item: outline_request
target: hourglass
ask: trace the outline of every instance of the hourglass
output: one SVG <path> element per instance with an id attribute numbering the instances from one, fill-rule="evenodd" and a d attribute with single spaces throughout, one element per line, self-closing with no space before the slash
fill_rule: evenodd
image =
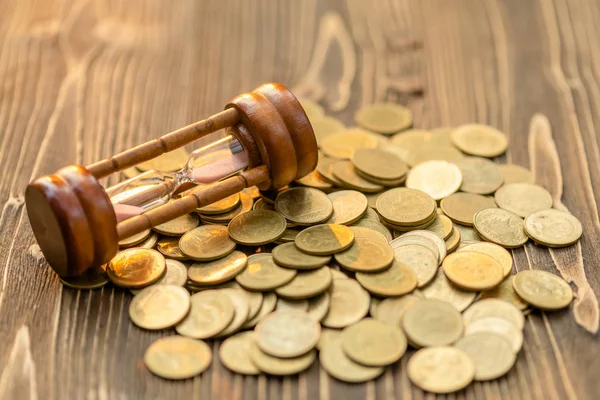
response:
<path id="1" fill-rule="evenodd" d="M 40 177 L 31 182 L 26 189 L 25 198 L 30 223 L 37 241 L 47 261 L 60 277 L 78 276 L 90 268 L 105 264 L 117 253 L 119 241 L 234 194 L 248 187 L 257 186 L 262 190 L 279 189 L 311 172 L 315 168 L 318 156 L 315 136 L 309 121 L 301 105 L 291 92 L 283 85 L 271 83 L 260 86 L 252 92 L 236 96 L 220 113 L 88 166 L 72 165 L 62 168 L 53 174 Z M 205 137 L 211 140 L 209 144 L 193 152 L 184 168 L 174 173 L 151 171 L 106 189 L 102 187 L 98 180 Z M 190 186 L 182 196 L 172 199 L 174 194 Z M 221 137 L 216 132 L 227 127 L 227 136 Z"/>

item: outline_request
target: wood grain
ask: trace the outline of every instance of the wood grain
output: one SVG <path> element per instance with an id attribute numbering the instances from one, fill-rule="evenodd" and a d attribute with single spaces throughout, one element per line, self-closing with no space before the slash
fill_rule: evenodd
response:
<path id="1" fill-rule="evenodd" d="M 598 193 L 600 189 L 600 34 L 600 2 L 588 0 L 395 0 L 203 1 L 127 0 L 0 0 L 0 249 L 0 399 L 140 399 L 186 398 L 201 399 L 427 399 L 434 398 L 411 385 L 406 376 L 406 357 L 377 380 L 363 385 L 347 385 L 329 377 L 317 363 L 297 378 L 243 377 L 231 373 L 217 361 L 202 376 L 183 382 L 169 382 L 150 375 L 141 361 L 146 347 L 157 338 L 173 332 L 145 332 L 130 324 L 127 313 L 131 295 L 116 288 L 80 292 L 63 288 L 39 254 L 25 214 L 22 195 L 29 180 L 70 163 L 89 164 L 220 111 L 232 97 L 268 81 L 281 82 L 300 94 L 320 101 L 330 113 L 352 126 L 354 112 L 363 104 L 379 101 L 396 101 L 413 109 L 416 127 L 452 126 L 473 121 L 492 124 L 508 134 L 511 149 L 501 160 L 533 168 L 537 180 L 551 190 L 555 205 L 576 215 L 583 222 L 584 234 L 580 246 L 554 251 L 532 245 L 513 251 L 516 269 L 537 268 L 560 274 L 571 282 L 578 295 L 572 309 L 553 313 L 534 313 L 527 318 L 524 347 L 513 370 L 499 381 L 474 384 L 448 399 L 597 399 L 600 395 L 598 325 L 599 263 L 600 259 Z"/>

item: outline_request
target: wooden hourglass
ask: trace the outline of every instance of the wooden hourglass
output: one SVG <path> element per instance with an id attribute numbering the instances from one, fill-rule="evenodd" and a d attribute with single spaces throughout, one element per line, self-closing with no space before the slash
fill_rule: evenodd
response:
<path id="1" fill-rule="evenodd" d="M 263 190 L 280 188 L 306 175 L 315 168 L 318 156 L 315 136 L 309 121 L 299 102 L 284 85 L 269 83 L 261 86 L 252 92 L 236 96 L 222 112 L 96 163 L 87 166 L 73 165 L 62 168 L 55 173 L 37 178 L 27 186 L 25 198 L 29 219 L 36 239 L 47 261 L 60 277 L 78 276 L 90 268 L 99 266 L 107 262 L 117 253 L 120 240 L 183 215 L 255 185 Z M 147 161 L 206 136 L 226 127 L 243 148 L 247 159 L 247 168 L 235 175 L 208 185 L 202 185 L 188 191 L 186 195 L 118 223 L 111 200 L 105 189 L 99 184 L 98 179 Z"/>

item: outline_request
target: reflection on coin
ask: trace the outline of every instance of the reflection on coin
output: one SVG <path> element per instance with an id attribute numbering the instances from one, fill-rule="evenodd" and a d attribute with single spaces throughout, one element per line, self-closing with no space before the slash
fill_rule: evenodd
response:
<path id="1" fill-rule="evenodd" d="M 360 148 L 376 148 L 378 145 L 378 141 L 375 135 L 360 129 L 350 129 L 338 132 L 330 135 L 323 139 L 320 144 L 322 151 L 328 156 L 340 159 L 350 159 L 356 150 Z"/>
<path id="2" fill-rule="evenodd" d="M 521 330 L 510 322 L 502 318 L 496 317 L 486 317 L 474 321 L 465 327 L 465 336 L 482 332 L 492 333 L 501 336 L 509 342 L 514 353 L 518 353 L 522 347 L 523 341 L 523 335 Z"/>
<path id="3" fill-rule="evenodd" d="M 474 216 L 478 211 L 489 208 L 495 208 L 496 206 L 495 201 L 491 198 L 477 194 L 467 193 L 455 193 L 448 197 L 443 199 L 440 204 L 442 211 L 453 221 L 462 225 L 472 226 Z"/>
<path id="4" fill-rule="evenodd" d="M 466 336 L 460 339 L 455 345 L 458 349 L 464 350 L 473 361 L 475 365 L 475 374 L 474 379 L 478 381 L 485 381 L 498 378 L 506 374 L 512 367 L 516 360 L 516 356 L 512 351 L 510 343 L 501 336 L 487 332 L 481 332 Z"/>
<path id="5" fill-rule="evenodd" d="M 348 357 L 354 361 L 362 365 L 378 367 L 391 364 L 399 360 L 405 352 L 407 348 L 407 342 L 405 336 L 399 327 L 389 325 L 372 318 L 366 318 L 344 329 L 340 338 L 343 350 Z"/>
<path id="6" fill-rule="evenodd" d="M 309 254 L 320 255 L 329 255 L 340 252 L 352 246 L 354 239 L 354 235 L 348 227 L 342 225 L 332 224 L 323 224 L 304 229 L 298 234 L 295 240 L 295 244 L 300 250 Z"/>
<path id="7" fill-rule="evenodd" d="M 242 271 L 243 271 L 247 264 L 248 258 L 245 254 L 239 251 L 235 251 L 225 257 L 214 261 L 203 263 L 195 263 L 191 265 L 188 271 L 188 276 L 191 281 L 199 285 L 213 285 L 228 281 L 232 279 Z"/>
<path id="8" fill-rule="evenodd" d="M 518 165 L 510 164 L 500 164 L 499 167 L 502 173 L 504 182 L 505 184 L 512 183 L 526 183 L 535 184 L 535 178 L 530 170 Z"/>
<path id="9" fill-rule="evenodd" d="M 453 285 L 446 277 L 441 268 L 438 269 L 434 279 L 431 283 L 421 289 L 422 292 L 425 298 L 433 299 L 437 299 L 451 304 L 454 308 L 460 312 L 464 310 L 474 301 L 477 294 L 476 292 L 463 290 Z"/>
<path id="10" fill-rule="evenodd" d="M 243 287 L 249 290 L 264 291 L 271 290 L 284 285 L 291 281 L 296 276 L 296 270 L 280 267 L 274 261 L 271 253 L 258 253 L 249 256 L 247 266 L 243 272 L 236 276 L 236 281 Z"/>
<path id="11" fill-rule="evenodd" d="M 309 317 L 306 312 L 293 310 L 279 311 L 279 310 L 267 316 L 259 322 L 254 331 L 257 346 L 265 353 L 275 357 L 288 358 L 296 357 L 305 354 L 314 348 L 318 341 L 320 334 L 320 326 L 318 322 Z"/>
<path id="12" fill-rule="evenodd" d="M 106 270 L 108 276 L 112 282 L 119 286 L 129 288 L 140 288 L 148 286 L 158 281 L 166 273 L 166 262 L 164 257 L 158 251 L 149 249 L 131 248 L 119 252 L 108 264 Z"/>
<path id="13" fill-rule="evenodd" d="M 333 204 L 333 213 L 327 223 L 345 225 L 349 225 L 357 221 L 367 213 L 368 201 L 364 194 L 354 190 L 341 190 L 328 194 L 327 196 Z"/>
<path id="14" fill-rule="evenodd" d="M 109 281 L 105 271 L 98 267 L 99 268 L 90 268 L 80 275 L 73 277 L 59 277 L 60 282 L 64 285 L 73 289 L 86 290 L 100 288 L 106 285 Z"/>
<path id="15" fill-rule="evenodd" d="M 196 293 L 190 297 L 191 307 L 189 312 L 185 318 L 176 326 L 176 331 L 181 335 L 197 339 L 204 339 L 212 337 L 225 329 L 230 324 L 234 317 L 234 308 L 229 296 L 217 290 L 208 290 Z"/>
<path id="16" fill-rule="evenodd" d="M 421 190 L 431 196 L 434 200 L 439 200 L 448 196 L 454 193 L 461 187 L 462 177 L 461 170 L 455 164 L 444 161 L 434 160 L 421 163 L 413 167 L 409 172 L 406 181 L 406 187 L 408 188 Z"/>
<path id="17" fill-rule="evenodd" d="M 227 227 L 216 225 L 202 225 L 188 232 L 182 236 L 179 242 L 179 247 L 182 252 L 192 259 L 200 261 L 212 261 L 223 257 L 231 253 L 235 248 L 235 243 L 229 237 Z"/>
<path id="18" fill-rule="evenodd" d="M 464 192 L 484 195 L 493 193 L 503 184 L 503 177 L 497 163 L 484 158 L 474 157 L 468 157 L 455 162 L 462 172 L 463 180 L 460 190 Z"/>
<path id="19" fill-rule="evenodd" d="M 307 254 L 302 252 L 296 247 L 294 243 L 285 243 L 275 247 L 272 252 L 273 259 L 278 264 L 289 268 L 302 269 L 314 269 L 319 268 L 327 264 L 331 261 L 331 256 L 320 256 Z"/>
<path id="20" fill-rule="evenodd" d="M 376 207 L 381 216 L 387 221 L 400 225 L 417 225 L 426 221 L 436 214 L 436 202 L 431 196 L 419 190 L 404 188 L 394 188 L 383 193 L 378 197 Z"/>
<path id="21" fill-rule="evenodd" d="M 510 303 L 497 299 L 486 299 L 473 303 L 463 314 L 463 321 L 466 326 L 476 320 L 488 317 L 497 317 L 502 318 L 514 324 L 517 328 L 522 329 L 524 328 L 524 318 L 522 312 Z"/>
<path id="22" fill-rule="evenodd" d="M 374 272 L 381 271 L 388 268 L 394 260 L 394 252 L 388 243 L 384 243 L 380 241 L 375 241 L 365 237 L 360 237 L 354 239 L 354 244 L 348 249 L 342 252 L 335 254 L 335 259 L 338 264 L 351 271 Z"/>
<path id="23" fill-rule="evenodd" d="M 199 223 L 199 217 L 195 214 L 186 214 L 154 227 L 153 228 L 155 231 L 163 235 L 170 236 L 180 236 L 184 234 L 190 230 L 196 227 Z"/>
<path id="24" fill-rule="evenodd" d="M 555 310 L 567 307 L 571 302 L 573 298 L 573 293 L 571 288 L 568 283 L 561 278 L 548 272 L 539 270 L 525 270 L 517 273 L 513 281 L 513 286 L 518 295 L 525 301 L 535 307 L 544 310 Z"/>
<path id="25" fill-rule="evenodd" d="M 413 384 L 422 389 L 429 392 L 441 394 L 450 393 L 463 389 L 471 383 L 475 374 L 475 364 L 468 355 L 464 351 L 454 347 L 443 346 L 441 347 L 427 348 L 417 351 L 409 360 L 407 366 L 407 373 L 409 378 Z"/>
<path id="26" fill-rule="evenodd" d="M 188 270 L 186 266 L 182 263 L 178 261 L 170 259 L 166 259 L 166 273 L 156 282 L 152 285 L 165 284 L 170 284 L 179 286 L 183 287 L 186 283 Z M 136 295 L 143 289 L 130 289 L 130 292 L 135 295 Z"/>
<path id="27" fill-rule="evenodd" d="M 246 375 L 258 375 L 260 372 L 252 362 L 250 356 L 250 351 L 253 345 L 254 337 L 254 332 L 240 332 L 226 339 L 221 345 L 219 349 L 219 358 L 225 367 L 236 373 Z"/>
<path id="28" fill-rule="evenodd" d="M 402 131 L 411 127 L 413 122 L 412 113 L 409 109 L 400 105 L 392 103 L 376 103 L 364 106 L 355 113 L 355 122 L 363 128 L 379 133 L 389 135 Z"/>
<path id="29" fill-rule="evenodd" d="M 375 193 L 383 190 L 383 186 L 372 182 L 362 177 L 356 172 L 352 162 L 345 160 L 340 160 L 333 164 L 332 171 L 335 178 L 342 182 L 345 186 L 368 193 Z"/>
<path id="30" fill-rule="evenodd" d="M 239 204 L 241 199 L 240 194 L 236 193 L 206 206 L 196 209 L 197 213 L 208 215 L 218 214 L 222 214 L 230 211 L 236 208 Z"/>
<path id="31" fill-rule="evenodd" d="M 228 296 L 234 308 L 234 319 L 219 333 L 214 337 L 223 337 L 231 335 L 238 331 L 247 320 L 249 312 L 249 300 L 244 290 L 235 288 L 225 288 L 223 289 L 219 289 L 220 292 Z"/>
<path id="32" fill-rule="evenodd" d="M 396 261 L 411 268 L 415 274 L 417 281 L 417 287 L 421 288 L 428 284 L 434 277 L 438 268 L 438 257 L 429 249 L 417 243 L 408 243 L 397 247 L 394 250 L 394 256 Z"/>
<path id="33" fill-rule="evenodd" d="M 373 294 L 381 296 L 400 296 L 409 293 L 417 287 L 417 277 L 410 267 L 395 260 L 388 269 L 378 272 L 371 273 L 361 272 L 356 272 L 356 280 L 367 290 Z"/>
<path id="34" fill-rule="evenodd" d="M 281 192 L 277 197 L 275 204 L 275 209 L 289 221 L 302 225 L 314 225 L 325 221 L 333 214 L 333 206 L 327 195 L 318 189 L 299 187 L 295 188 L 291 188 Z"/>
<path id="35" fill-rule="evenodd" d="M 503 185 L 494 195 L 495 200 L 499 207 L 515 214 L 521 217 L 526 217 L 530 214 L 538 211 L 550 209 L 553 203 L 551 194 L 545 189 L 539 185 L 523 183 L 512 183 Z"/>
<path id="36" fill-rule="evenodd" d="M 297 184 L 311 188 L 319 189 L 325 191 L 331 190 L 334 186 L 315 170 L 301 178 L 295 181 Z"/>
<path id="37" fill-rule="evenodd" d="M 146 288 L 133 298 L 129 308 L 129 317 L 134 324 L 142 328 L 150 330 L 156 330 L 165 329 L 175 325 L 185 317 L 190 308 L 190 296 L 186 289 L 182 287 L 174 285 L 154 285 Z"/>
<path id="38" fill-rule="evenodd" d="M 451 235 L 453 231 L 453 224 L 451 220 L 447 216 L 443 215 L 437 215 L 432 224 L 425 229 L 430 231 L 440 238 L 440 239 L 444 240 L 448 239 Z"/>
<path id="39" fill-rule="evenodd" d="M 502 266 L 504 279 L 508 276 L 512 270 L 513 261 L 512 256 L 507 250 L 502 247 L 492 243 L 481 242 L 479 243 L 473 243 L 464 247 L 459 251 L 472 251 L 484 253 L 496 259 L 500 264 Z"/>
<path id="40" fill-rule="evenodd" d="M 521 299 L 518 294 L 514 290 L 513 285 L 513 281 L 514 275 L 511 275 L 497 286 L 497 287 L 488 291 L 484 291 L 481 295 L 481 299 L 493 298 L 508 302 L 513 305 L 518 309 L 522 311 L 528 307 L 528 304 Z"/>
<path id="41" fill-rule="evenodd" d="M 179 336 L 169 336 L 167 337 L 158 339 L 149 346 L 144 356 L 144 362 L 151 372 L 163 378 L 176 380 L 181 379 L 188 379 L 200 374 L 208 368 L 212 361 L 212 353 L 210 347 L 202 341 Z"/>
<path id="42" fill-rule="evenodd" d="M 478 234 L 488 241 L 498 244 L 506 248 L 515 248 L 524 245 L 528 239 L 524 231 L 524 226 L 523 219 L 516 215 L 503 209 L 485 209 L 476 213 L 474 217 L 474 225 Z"/>
<path id="43" fill-rule="evenodd" d="M 420 298 L 413 294 L 409 294 L 399 297 L 392 297 L 384 299 L 378 306 L 376 315 L 374 317 L 378 320 L 396 327 L 401 327 L 402 318 L 406 310 L 411 307 L 414 303 L 420 299 Z"/>
<path id="44" fill-rule="evenodd" d="M 156 248 L 159 252 L 165 256 L 165 257 L 177 260 L 187 260 L 188 258 L 179 248 L 179 237 L 166 237 L 160 239 L 157 243 Z"/>
<path id="45" fill-rule="evenodd" d="M 317 141 L 319 144 L 326 137 L 336 132 L 345 130 L 346 128 L 342 122 L 335 118 L 328 116 L 323 116 L 317 119 L 311 120 L 311 124 Z"/>
<path id="46" fill-rule="evenodd" d="M 262 372 L 273 375 L 280 376 L 284 376 L 297 374 L 307 369 L 313 363 L 316 358 L 316 351 L 312 350 L 305 354 L 292 358 L 282 358 L 271 356 L 265 353 L 255 344 L 253 344 L 250 351 L 250 356 L 253 364 Z"/>
<path id="47" fill-rule="evenodd" d="M 318 269 L 311 271 L 298 272 L 294 278 L 288 283 L 274 290 L 279 296 L 290 299 L 307 299 L 318 295 L 326 291 L 331 284 L 332 279 L 329 267 L 325 266 Z"/>
<path id="48" fill-rule="evenodd" d="M 241 329 L 247 329 L 252 328 L 263 318 L 267 315 L 271 313 L 275 308 L 277 300 L 277 296 L 271 292 L 264 292 L 263 295 L 263 299 L 261 307 L 259 311 L 254 318 L 252 318 L 244 323 L 241 327 Z"/>
<path id="49" fill-rule="evenodd" d="M 497 286 L 504 278 L 502 265 L 493 257 L 484 253 L 472 251 L 464 251 L 464 249 L 446 257 L 443 262 L 442 269 L 448 279 L 461 288 L 469 290 L 486 290 Z"/>
<path id="50" fill-rule="evenodd" d="M 384 369 L 381 367 L 370 367 L 361 365 L 351 360 L 345 353 L 342 347 L 341 338 L 325 341 L 320 348 L 319 360 L 322 366 L 328 374 L 341 381 L 352 383 L 356 383 L 368 381 L 374 379 L 383 373 Z"/>
<path id="51" fill-rule="evenodd" d="M 490 126 L 479 124 L 466 124 L 458 127 L 451 132 L 451 137 L 452 143 L 462 151 L 468 154 L 481 157 L 492 158 L 503 154 L 506 150 L 508 145 L 506 137 L 503 133 Z"/>
<path id="52" fill-rule="evenodd" d="M 329 292 L 325 292 L 310 299 L 309 298 L 307 312 L 310 317 L 316 321 L 321 321 L 325 316 L 328 312 L 330 307 L 331 298 Z"/>
<path id="53" fill-rule="evenodd" d="M 286 221 L 284 217 L 277 212 L 268 210 L 251 210 L 232 219 L 228 226 L 229 235 L 232 240 L 237 243 L 250 246 L 258 246 L 273 242 L 282 236 L 286 228 Z"/>
<path id="54" fill-rule="evenodd" d="M 450 304 L 443 301 L 430 299 L 420 299 L 405 311 L 402 320 L 402 326 L 404 331 L 411 343 L 421 347 L 442 346 L 451 344 L 458 340 L 462 335 L 463 331 L 463 325 L 461 314 Z"/>
<path id="55" fill-rule="evenodd" d="M 403 178 L 408 171 L 408 166 L 400 158 L 393 154 L 380 149 L 358 149 L 353 155 L 352 160 L 351 160 L 356 169 L 368 176 L 386 180 L 394 180 Z"/>
<path id="56" fill-rule="evenodd" d="M 367 315 L 370 305 L 370 296 L 355 280 L 349 279 L 333 279 L 330 291 L 331 300 L 329 312 L 321 322 L 323 326 L 331 328 L 342 328 L 350 325 L 360 320 Z"/>
<path id="57" fill-rule="evenodd" d="M 525 233 L 536 242 L 551 247 L 563 247 L 571 245 L 577 242 L 583 233 L 582 226 L 579 220 L 569 213 L 553 209 L 549 209 L 532 213 L 526 218 L 524 223 Z"/>
<path id="58" fill-rule="evenodd" d="M 121 239 L 118 243 L 119 247 L 124 248 L 126 248 L 134 246 L 142 242 L 148 238 L 151 234 L 153 232 L 149 229 L 147 229 L 143 231 L 124 239 Z"/>

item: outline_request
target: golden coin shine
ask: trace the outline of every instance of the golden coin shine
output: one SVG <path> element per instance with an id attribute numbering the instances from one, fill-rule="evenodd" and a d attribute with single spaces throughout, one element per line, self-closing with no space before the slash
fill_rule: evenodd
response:
<path id="1" fill-rule="evenodd" d="M 182 287 L 174 285 L 154 285 L 144 289 L 133 298 L 129 308 L 129 316 L 132 322 L 143 329 L 154 330 L 166 329 L 175 325 L 181 321 L 187 314 L 190 308 L 190 296 L 186 289 Z"/>
<path id="2" fill-rule="evenodd" d="M 512 256 L 507 250 L 500 246 L 492 243 L 481 242 L 479 243 L 473 243 L 464 247 L 459 251 L 472 251 L 484 253 L 492 257 L 498 261 L 501 265 L 503 270 L 503 275 L 505 279 L 512 271 L 513 261 Z"/>
<path id="3" fill-rule="evenodd" d="M 236 217 L 229 223 L 228 228 L 230 238 L 237 243 L 250 246 L 258 246 L 276 241 L 283 235 L 287 226 L 285 218 L 277 212 L 268 210 L 252 210 Z"/>
<path id="4" fill-rule="evenodd" d="M 455 164 L 444 161 L 433 160 L 421 163 L 413 167 L 409 172 L 406 181 L 406 187 L 419 190 L 428 194 L 435 200 L 440 200 L 456 192 L 461 187 L 462 179 L 462 174 L 460 169 Z"/>
<path id="5" fill-rule="evenodd" d="M 289 221 L 302 225 L 314 225 L 325 221 L 333 214 L 333 206 L 326 194 L 317 189 L 296 187 L 281 192 L 277 197 L 275 204 L 275 209 Z"/>
<path id="6" fill-rule="evenodd" d="M 378 197 L 376 207 L 381 216 L 387 221 L 400 225 L 417 225 L 426 221 L 435 216 L 436 208 L 436 202 L 431 196 L 419 190 L 407 188 L 397 188 L 386 191 Z"/>
<path id="7" fill-rule="evenodd" d="M 356 280 L 368 291 L 373 294 L 381 296 L 400 296 L 408 293 L 414 290 L 417 286 L 417 279 L 416 275 L 411 268 L 395 260 L 388 269 L 378 272 L 367 273 L 365 272 L 356 272 Z"/>
<path id="8" fill-rule="evenodd" d="M 335 260 L 346 269 L 353 271 L 372 272 L 380 271 L 388 268 L 392 263 L 394 259 L 394 253 L 389 244 L 363 237 L 359 237 L 354 239 L 354 244 L 348 249 L 342 252 L 335 254 Z"/>
<path id="9" fill-rule="evenodd" d="M 241 273 L 236 276 L 236 281 L 243 287 L 249 290 L 264 291 L 275 289 L 288 283 L 296 276 L 296 270 L 280 267 L 274 261 L 271 253 L 259 253 L 249 256 L 246 269 Z"/>
<path id="10" fill-rule="evenodd" d="M 525 233 L 536 242 L 551 247 L 563 247 L 571 245 L 578 241 L 583 232 L 582 226 L 578 219 L 569 213 L 553 209 L 549 209 L 531 213 L 525 220 L 524 225 Z"/>
<path id="11" fill-rule="evenodd" d="M 144 362 L 150 371 L 163 378 L 176 380 L 191 378 L 204 372 L 210 365 L 212 361 L 212 353 L 210 348 L 205 342 L 201 341 L 179 336 L 169 336 L 167 337 L 158 339 L 148 347 L 144 356 Z"/>
<path id="12" fill-rule="evenodd" d="M 181 216 L 162 224 L 152 227 L 155 231 L 163 235 L 170 236 L 180 236 L 184 234 L 190 230 L 196 227 L 199 223 L 199 219 L 197 215 L 193 214 L 187 214 L 182 216 Z"/>
<path id="13" fill-rule="evenodd" d="M 181 335 L 196 339 L 203 339 L 212 337 L 223 331 L 231 322 L 234 316 L 234 308 L 230 299 L 227 295 L 215 290 L 207 290 L 195 294 L 190 297 L 191 308 L 187 315 L 176 327 L 177 333 Z"/>
<path id="14" fill-rule="evenodd" d="M 354 239 L 354 233 L 347 227 L 342 225 L 330 224 L 323 224 L 314 226 L 303 230 L 296 236 L 295 243 L 298 249 L 309 254 L 318 255 L 331 255 L 342 251 L 352 246 Z"/>
<path id="15" fill-rule="evenodd" d="M 468 290 L 484 290 L 492 288 L 498 285 L 504 279 L 503 269 L 499 262 L 491 256 L 484 253 L 469 251 L 461 251 L 448 256 L 444 259 L 442 267 L 444 272 L 448 279 L 458 286 Z"/>
<path id="16" fill-rule="evenodd" d="M 367 213 L 368 205 L 368 200 L 364 194 L 354 190 L 342 190 L 331 193 L 327 195 L 333 206 L 333 213 L 327 222 L 332 224 L 349 225 L 356 222 Z"/>
<path id="17" fill-rule="evenodd" d="M 442 347 L 425 348 L 418 351 L 409 359 L 407 367 L 407 373 L 409 378 L 413 384 L 426 391 L 434 393 L 442 394 L 455 392 L 464 388 L 471 383 L 475 375 L 475 365 L 467 353 L 460 349 L 453 347 L 444 346 Z"/>
<path id="18" fill-rule="evenodd" d="M 112 282 L 119 286 L 129 288 L 141 288 L 152 284 L 159 280 L 166 272 L 166 262 L 164 257 L 158 251 L 149 249 L 131 248 L 119 252 L 108 264 L 106 270 L 108 276 Z"/>
<path id="19" fill-rule="evenodd" d="M 506 136 L 501 132 L 490 126 L 479 124 L 467 124 L 454 129 L 451 133 L 451 137 L 452 143 L 462 151 L 468 154 L 481 157 L 492 158 L 500 155 L 504 153 L 508 146 Z"/>
<path id="20" fill-rule="evenodd" d="M 239 251 L 235 251 L 225 257 L 217 260 L 204 263 L 193 263 L 188 270 L 188 276 L 191 281 L 198 285 L 213 285 L 225 282 L 234 278 L 246 268 L 248 257 L 243 253 Z"/>
<path id="21" fill-rule="evenodd" d="M 182 236 L 179 242 L 179 247 L 182 252 L 190 258 L 200 261 L 212 261 L 224 257 L 234 251 L 236 245 L 229 237 L 228 231 L 227 227 L 216 225 L 202 225 L 188 232 Z"/>
<path id="22" fill-rule="evenodd" d="M 388 180 L 395 180 L 403 178 L 409 170 L 407 164 L 395 155 L 384 150 L 380 149 L 358 149 L 353 155 L 351 160 L 355 168 L 368 176 L 371 176 L 379 179 Z"/>

